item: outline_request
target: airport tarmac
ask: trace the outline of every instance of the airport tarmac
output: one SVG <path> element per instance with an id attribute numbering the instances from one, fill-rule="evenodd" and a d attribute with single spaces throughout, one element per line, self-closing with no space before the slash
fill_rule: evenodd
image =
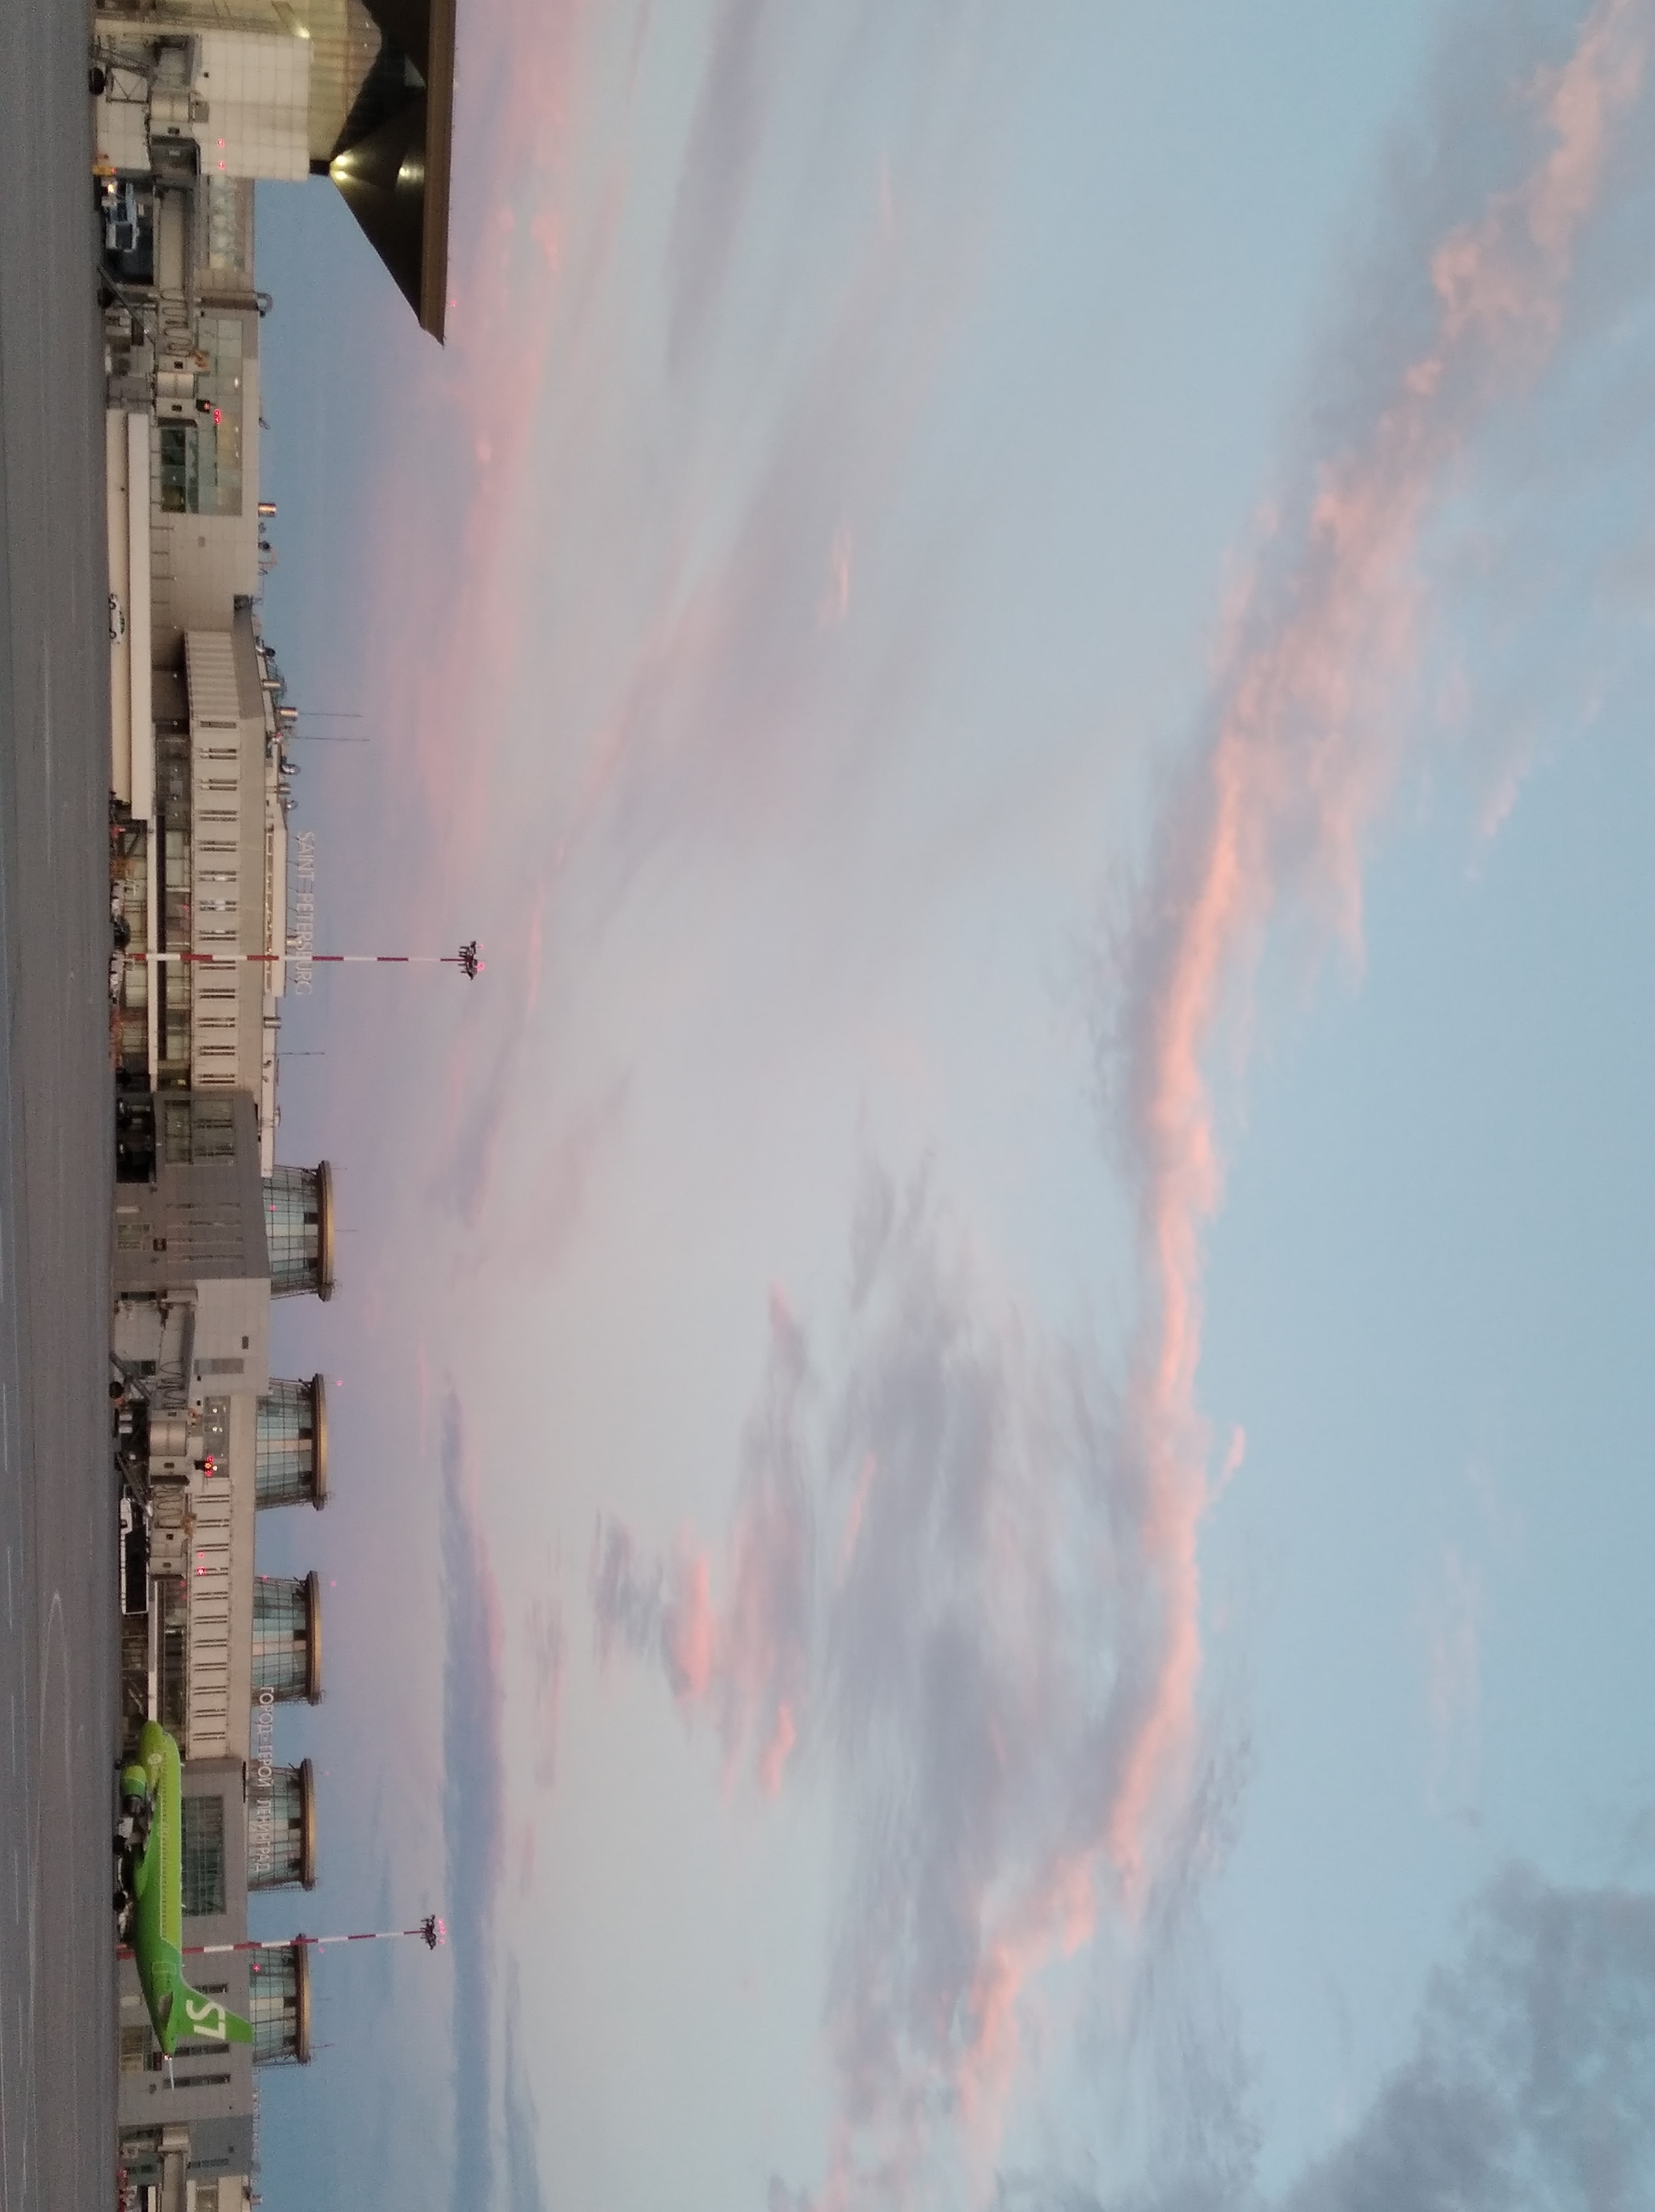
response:
<path id="1" fill-rule="evenodd" d="M 96 311 L 84 15 L 39 0 L 0 8 L 0 2212 L 110 2207 L 114 2190 L 116 2075 L 109 1828 L 117 1714 L 114 1510 L 106 1404 L 111 1151 L 107 1025 L 107 645 L 103 514 L 101 355 Z"/>

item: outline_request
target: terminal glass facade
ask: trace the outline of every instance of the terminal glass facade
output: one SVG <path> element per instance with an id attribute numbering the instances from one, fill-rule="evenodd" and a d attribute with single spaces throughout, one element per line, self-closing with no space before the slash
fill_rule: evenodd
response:
<path id="1" fill-rule="evenodd" d="M 299 1945 L 259 1952 L 250 1978 L 249 2009 L 253 2033 L 253 2055 L 254 2064 L 302 2062 L 308 2058 L 308 2012 L 307 1963 Z"/>
<path id="2" fill-rule="evenodd" d="M 194 421 L 162 423 L 160 429 L 160 503 L 164 512 L 239 516 L 242 511 L 243 484 L 242 446 L 243 339 L 239 316 L 202 314 L 197 327 L 197 375 L 198 413 Z"/>
<path id="3" fill-rule="evenodd" d="M 321 1286 L 322 1237 L 322 1202 L 318 1170 L 277 1167 L 264 1182 L 265 1218 L 272 1295 L 280 1296 L 317 1291 Z"/>
<path id="4" fill-rule="evenodd" d="M 270 1889 L 301 1883 L 307 1875 L 306 1829 L 309 1812 L 307 1779 L 300 1768 L 277 1767 L 272 1770 L 268 1790 L 260 1789 L 254 1798 L 249 1826 L 248 1883 L 251 1889 Z"/>
<path id="5" fill-rule="evenodd" d="M 259 1508 L 311 1501 L 316 1493 L 316 1385 L 279 1380 L 271 1382 L 270 1394 L 259 1401 L 257 1424 L 256 1503 Z"/>
<path id="6" fill-rule="evenodd" d="M 190 1796 L 181 1799 L 181 1866 L 182 1911 L 188 1916 L 215 1916 L 225 1911 L 225 1842 L 223 1801 L 218 1796 Z"/>
<path id="7" fill-rule="evenodd" d="M 187 1729 L 189 1674 L 188 1662 L 189 1622 L 187 1584 L 169 1576 L 152 1586 L 152 1605 L 158 1604 L 160 1613 L 156 1716 L 172 1734 L 182 1740 Z"/>
<path id="8" fill-rule="evenodd" d="M 158 730 L 156 739 L 156 787 L 158 828 L 153 851 L 154 878 L 149 894 L 160 902 L 161 945 L 173 951 L 193 947 L 191 753 L 188 730 Z M 160 1002 L 158 1025 L 161 1065 L 157 1079 L 162 1086 L 186 1087 L 189 1079 L 193 970 L 188 963 L 161 966 L 155 979 Z"/>
<path id="9" fill-rule="evenodd" d="M 313 1686 L 312 1647 L 315 1627 L 312 1614 L 316 1594 L 314 1577 L 295 1580 L 260 1577 L 254 1586 L 252 1678 L 253 1691 L 270 1690 L 279 1701 L 311 1696 Z"/>

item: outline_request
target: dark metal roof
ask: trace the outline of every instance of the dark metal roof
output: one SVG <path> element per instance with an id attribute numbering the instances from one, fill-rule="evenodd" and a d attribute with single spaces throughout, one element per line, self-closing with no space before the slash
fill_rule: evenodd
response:
<path id="1" fill-rule="evenodd" d="M 314 1784 L 313 1762 L 307 1758 L 301 1762 L 298 1771 L 301 1820 L 300 1878 L 306 1890 L 313 1889 L 317 1878 L 317 1842 Z"/>
<path id="2" fill-rule="evenodd" d="M 455 0 L 364 0 L 382 33 L 381 52 L 363 82 L 326 167 L 362 228 L 427 331 L 441 342 L 445 325 L 454 53 Z"/>
<path id="3" fill-rule="evenodd" d="M 295 1974 L 294 2057 L 300 2064 L 309 2063 L 311 2055 L 312 2002 L 309 1947 L 302 1942 L 293 1946 Z"/>
<path id="4" fill-rule="evenodd" d="M 319 1573 L 313 1570 L 306 1577 L 307 1653 L 307 1677 L 305 1697 L 313 1706 L 319 1702 L 322 1696 L 322 1652 L 320 1586 Z"/>
<path id="5" fill-rule="evenodd" d="M 323 1303 L 331 1299 L 335 1288 L 335 1234 L 334 1206 L 331 1164 L 326 1160 L 319 1162 L 316 1172 L 317 1222 L 317 1295 Z"/>
<path id="6" fill-rule="evenodd" d="M 319 1372 L 313 1376 L 310 1386 L 313 1413 L 313 1458 L 311 1501 L 314 1508 L 320 1510 L 326 1505 L 328 1495 L 328 1437 L 325 1378 Z"/>

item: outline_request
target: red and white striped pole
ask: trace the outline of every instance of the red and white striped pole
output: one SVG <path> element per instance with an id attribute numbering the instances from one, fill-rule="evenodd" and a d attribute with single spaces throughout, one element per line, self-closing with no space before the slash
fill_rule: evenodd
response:
<path id="1" fill-rule="evenodd" d="M 417 1937 L 433 1952 L 446 1942 L 446 1923 L 434 1913 L 418 1925 L 406 1929 L 316 1936 L 300 1934 L 289 1937 L 244 1940 L 222 1943 L 180 1947 L 184 1956 L 207 1956 L 266 1950 L 289 1949 L 300 1946 L 319 1948 L 335 1945 Z M 133 1955 L 131 1947 L 120 1947 L 118 1955 L 125 1959 Z"/>
<path id="2" fill-rule="evenodd" d="M 125 956 L 129 962 L 148 964 L 175 964 L 222 968 L 247 963 L 273 965 L 292 959 L 297 964 L 456 964 L 472 981 L 485 967 L 474 939 L 451 955 L 407 955 L 327 953 L 257 952 L 218 953 L 192 951 L 129 950 Z"/>

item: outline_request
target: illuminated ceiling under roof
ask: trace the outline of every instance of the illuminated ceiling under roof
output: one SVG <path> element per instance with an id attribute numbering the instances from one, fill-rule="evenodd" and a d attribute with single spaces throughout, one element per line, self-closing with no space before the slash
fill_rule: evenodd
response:
<path id="1" fill-rule="evenodd" d="M 444 337 L 453 82 L 455 0 L 364 0 L 383 37 L 380 52 L 362 83 L 329 159 L 312 165 L 333 180 L 361 228 L 427 331 L 441 342 Z"/>

